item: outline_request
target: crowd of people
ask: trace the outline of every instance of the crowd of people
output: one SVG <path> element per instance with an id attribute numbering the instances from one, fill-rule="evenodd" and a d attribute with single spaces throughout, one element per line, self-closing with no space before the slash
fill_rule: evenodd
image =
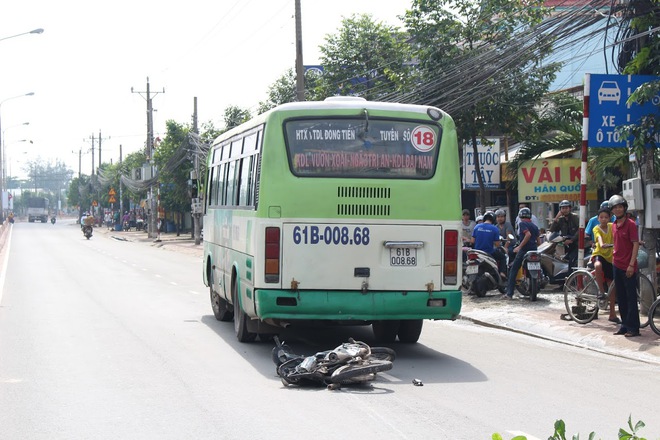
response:
<path id="1" fill-rule="evenodd" d="M 610 298 L 609 321 L 621 325 L 614 334 L 629 337 L 640 336 L 640 323 L 637 299 L 638 256 L 639 244 L 637 224 L 628 214 L 628 204 L 622 196 L 615 195 L 601 204 L 598 213 L 590 219 L 584 232 L 586 243 L 593 248 L 591 259 L 598 284 L 603 292 L 607 292 L 608 283 L 614 283 L 616 293 Z M 515 222 L 515 227 L 508 221 L 504 210 L 489 211 L 472 222 L 469 209 L 462 210 L 462 237 L 463 245 L 488 253 L 497 261 L 501 277 L 506 281 L 506 290 L 502 298 L 508 300 L 513 298 L 517 272 L 521 267 L 525 254 L 531 250 L 536 250 L 543 240 L 545 231 L 540 227 L 538 220 L 525 204 L 521 204 Z M 567 199 L 559 202 L 559 211 L 550 224 L 548 240 L 560 235 L 564 237 L 565 257 L 571 267 L 576 267 L 579 243 L 579 217 L 571 211 L 572 205 Z M 508 255 L 510 263 L 508 269 L 505 263 Z M 617 303 L 620 317 L 616 314 Z"/>

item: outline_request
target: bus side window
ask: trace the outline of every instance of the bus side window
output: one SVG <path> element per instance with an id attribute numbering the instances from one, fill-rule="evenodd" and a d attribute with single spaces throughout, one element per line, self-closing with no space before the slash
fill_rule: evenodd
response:
<path id="1" fill-rule="evenodd" d="M 225 176 L 225 167 L 226 169 L 225 163 L 221 163 L 217 168 L 216 175 L 215 180 L 216 178 L 216 192 L 214 198 L 214 205 L 222 205 L 224 198 Z"/>
<path id="2" fill-rule="evenodd" d="M 227 172 L 225 184 L 225 193 L 226 197 L 224 202 L 224 204 L 228 206 L 232 206 L 236 204 L 236 178 L 237 172 L 236 161 L 232 161 L 227 164 Z"/>
<path id="3" fill-rule="evenodd" d="M 206 206 L 213 205 L 216 199 L 217 193 L 217 186 L 214 180 L 215 176 L 217 172 L 217 166 L 212 166 L 209 171 L 208 183 L 207 188 L 207 192 L 205 200 L 206 200 Z"/>
<path id="4" fill-rule="evenodd" d="M 252 174 L 252 165 L 254 156 L 243 157 L 240 161 L 241 165 L 239 192 L 239 206 L 251 206 L 251 196 Z"/>

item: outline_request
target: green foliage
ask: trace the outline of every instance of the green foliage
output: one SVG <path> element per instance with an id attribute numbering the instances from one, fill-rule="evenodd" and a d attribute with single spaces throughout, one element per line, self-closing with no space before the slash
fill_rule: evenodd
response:
<path id="1" fill-rule="evenodd" d="M 642 421 L 638 421 L 633 427 L 631 416 L 628 417 L 628 425 L 630 432 L 623 429 L 619 429 L 617 438 L 620 440 L 646 440 L 645 438 L 638 436 L 638 431 L 646 426 Z M 553 434 L 547 440 L 567 440 L 565 423 L 562 419 L 555 421 Z M 491 438 L 494 440 L 504 440 L 500 433 L 494 433 Z M 526 436 L 515 436 L 510 440 L 527 440 Z M 591 432 L 588 437 L 588 440 L 595 440 L 596 436 L 595 432 Z M 580 438 L 579 434 L 576 434 L 569 438 L 572 440 L 579 440 Z"/>
<path id="2" fill-rule="evenodd" d="M 277 106 L 286 103 L 296 101 L 296 78 L 293 72 L 293 69 L 289 69 L 269 87 L 267 94 L 268 96 L 266 100 L 259 103 L 258 112 L 260 114 L 265 112 Z"/>
<path id="3" fill-rule="evenodd" d="M 226 108 L 224 112 L 223 118 L 225 125 L 225 129 L 223 132 L 231 129 L 249 120 L 251 117 L 249 110 L 240 108 L 232 105 Z"/>
<path id="4" fill-rule="evenodd" d="M 188 127 L 170 120 L 166 122 L 167 130 L 166 135 L 156 150 L 154 157 L 159 172 L 160 196 L 160 204 L 168 211 L 183 212 L 190 211 L 190 197 L 188 193 L 188 182 L 192 168 L 192 163 L 187 153 L 187 145 Z"/>
<path id="5" fill-rule="evenodd" d="M 378 100 L 385 95 L 403 87 L 408 69 L 406 65 L 411 55 L 411 47 L 407 42 L 407 36 L 395 27 L 379 22 L 375 22 L 370 14 L 355 14 L 348 18 L 343 18 L 342 23 L 336 34 L 326 35 L 324 44 L 319 47 L 324 73 L 316 84 L 309 84 L 308 89 L 316 100 L 335 95 L 358 95 L 370 100 Z"/>
<path id="6" fill-rule="evenodd" d="M 470 145 L 476 153 L 476 141 L 493 133 L 503 134 L 516 139 L 533 118 L 535 108 L 547 93 L 558 68 L 557 64 L 542 62 L 550 53 L 550 44 L 544 49 L 524 51 L 520 44 L 520 30 L 532 27 L 540 22 L 547 10 L 541 7 L 543 2 L 533 1 L 492 0 L 477 2 L 470 0 L 414 0 L 410 9 L 406 12 L 405 21 L 417 48 L 416 56 L 420 64 L 420 76 L 424 81 L 419 88 L 417 100 L 443 108 L 451 114 L 458 130 L 459 143 Z M 521 52 L 519 56 L 504 68 L 463 72 L 456 66 L 477 64 L 475 60 L 483 59 L 486 65 L 496 61 L 493 54 L 507 49 Z M 485 209 L 485 193 L 481 175 L 477 172 L 481 189 L 481 206 Z M 445 76 L 453 79 L 450 81 L 438 81 Z"/>

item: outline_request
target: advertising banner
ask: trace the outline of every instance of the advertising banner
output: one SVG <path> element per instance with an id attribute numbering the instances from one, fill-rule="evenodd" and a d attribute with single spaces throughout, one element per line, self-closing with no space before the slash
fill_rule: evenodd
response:
<path id="1" fill-rule="evenodd" d="M 488 145 L 483 145 L 480 139 L 477 140 L 477 149 L 479 157 L 479 163 L 485 189 L 496 189 L 500 188 L 500 142 L 499 138 L 486 138 L 489 142 Z M 479 184 L 476 169 L 474 155 L 474 150 L 472 144 L 465 144 L 463 150 L 463 189 L 479 189 Z"/>
<path id="2" fill-rule="evenodd" d="M 577 201 L 580 197 L 581 160 L 577 158 L 567 158 L 563 159 L 540 159 L 524 162 L 518 171 L 518 202 L 558 202 L 565 200 Z M 596 191 L 587 191 L 587 200 L 595 200 L 597 196 Z"/>

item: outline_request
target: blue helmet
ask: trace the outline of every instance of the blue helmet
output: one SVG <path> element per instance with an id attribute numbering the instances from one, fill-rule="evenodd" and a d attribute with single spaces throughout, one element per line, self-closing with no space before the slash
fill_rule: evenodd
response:
<path id="1" fill-rule="evenodd" d="M 610 207 L 609 202 L 610 201 L 606 200 L 602 202 L 600 206 L 600 209 L 609 209 Z"/>
<path id="2" fill-rule="evenodd" d="M 518 217 L 520 218 L 524 218 L 531 219 L 532 217 L 532 213 L 530 209 L 526 207 L 519 209 Z"/>

